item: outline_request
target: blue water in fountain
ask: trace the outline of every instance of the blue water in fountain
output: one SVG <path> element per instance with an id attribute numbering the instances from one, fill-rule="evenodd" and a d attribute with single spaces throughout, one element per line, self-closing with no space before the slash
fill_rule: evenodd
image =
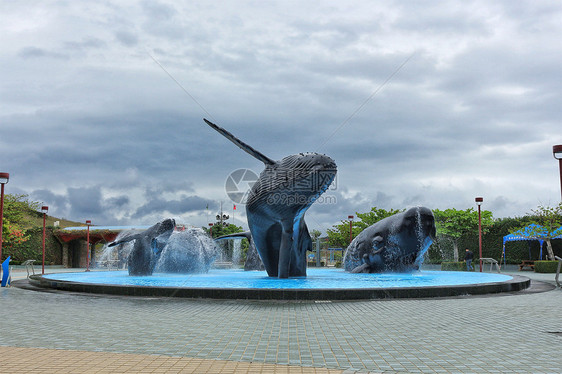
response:
<path id="1" fill-rule="evenodd" d="M 404 274 L 398 273 L 371 274 L 367 273 L 357 274 L 347 273 L 342 269 L 308 268 L 306 277 L 283 279 L 268 277 L 265 271 L 252 271 L 213 269 L 207 273 L 197 274 L 178 274 L 156 273 L 151 276 L 129 276 L 127 271 L 103 271 L 51 274 L 43 276 L 49 279 L 96 284 L 101 284 L 182 288 L 221 288 L 230 289 L 234 288 L 243 289 L 249 288 L 256 289 L 351 289 L 374 288 L 419 287 L 446 286 L 490 283 L 510 281 L 512 277 L 507 275 L 475 272 L 423 271 Z"/>

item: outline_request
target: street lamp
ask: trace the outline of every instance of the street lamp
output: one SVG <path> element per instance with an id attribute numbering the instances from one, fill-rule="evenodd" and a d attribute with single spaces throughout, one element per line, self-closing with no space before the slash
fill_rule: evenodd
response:
<path id="1" fill-rule="evenodd" d="M 90 230 L 91 220 L 86 220 L 87 230 L 87 247 L 86 245 L 87 253 L 87 264 L 86 272 L 89 272 L 89 265 L 90 259 L 89 261 L 90 249 L 90 245 L 89 234 Z"/>
<path id="2" fill-rule="evenodd" d="M 222 214 L 222 210 L 221 209 L 221 214 L 217 214 L 216 217 L 217 223 L 223 226 L 228 226 L 228 223 L 225 221 L 228 220 L 230 218 L 228 214 Z"/>
<path id="3" fill-rule="evenodd" d="M 0 194 L 0 264 L 2 261 L 2 242 L 3 222 L 3 214 L 4 192 L 4 186 L 9 180 L 9 173 L 4 172 L 0 172 L 1 196 Z"/>
<path id="4" fill-rule="evenodd" d="M 480 272 L 482 272 L 482 239 L 481 218 L 481 206 L 483 202 L 483 197 L 477 197 L 476 196 L 475 201 L 478 206 L 478 217 L 479 237 L 479 264 Z"/>
<path id="5" fill-rule="evenodd" d="M 352 232 L 352 228 L 354 216 L 352 215 L 350 215 L 348 216 L 350 229 L 349 228 L 350 234 L 350 244 L 351 244 L 353 237 Z"/>
<path id="6" fill-rule="evenodd" d="M 43 214 L 43 227 L 42 246 L 42 273 L 44 276 L 45 258 L 45 247 L 46 227 L 46 214 L 48 211 L 48 206 L 43 206 L 41 207 L 41 211 Z"/>
<path id="7" fill-rule="evenodd" d="M 561 195 L 562 193 L 562 145 L 554 145 L 553 148 L 553 154 L 554 158 L 558 160 L 559 162 L 560 177 L 561 191 Z"/>

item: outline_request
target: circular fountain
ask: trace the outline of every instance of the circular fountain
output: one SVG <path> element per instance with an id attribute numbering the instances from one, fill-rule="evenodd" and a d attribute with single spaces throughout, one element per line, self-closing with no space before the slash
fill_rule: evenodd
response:
<path id="1" fill-rule="evenodd" d="M 385 251 L 394 255 L 399 244 L 409 249 L 414 248 L 414 255 L 402 256 L 402 262 L 396 262 L 393 256 L 386 255 L 390 260 L 385 272 L 373 272 L 376 261 L 370 260 L 368 246 L 362 256 L 364 264 L 353 264 L 352 268 L 362 270 L 350 272 L 335 268 L 310 268 L 305 270 L 305 275 L 282 278 L 271 276 L 265 271 L 245 271 L 241 269 L 223 269 L 211 268 L 218 255 L 216 243 L 200 229 L 175 230 L 170 220 L 165 220 L 142 232 L 126 232 L 109 245 L 104 255 L 114 259 L 128 253 L 128 270 L 64 273 L 30 276 L 31 285 L 67 291 L 136 296 L 229 299 L 280 300 L 349 300 L 368 299 L 444 297 L 516 291 L 529 287 L 529 278 L 499 274 L 468 272 L 427 271 L 416 270 L 423 260 L 416 261 L 422 257 L 430 243 L 424 235 L 412 234 L 414 244 L 398 240 L 408 236 L 409 230 L 396 231 L 396 227 L 418 227 L 414 224 L 398 225 L 393 220 L 388 241 L 374 240 L 377 245 L 384 244 Z M 405 264 L 404 259 L 415 260 L 405 273 L 404 266 L 392 270 L 389 266 Z M 143 274 L 130 271 L 133 264 L 135 269 L 149 270 Z M 350 245 L 351 251 L 361 247 Z M 380 249 L 376 249 L 375 254 L 383 253 Z M 115 253 L 118 249 L 122 252 L 120 256 Z"/>
<path id="2" fill-rule="evenodd" d="M 516 291 L 527 288 L 530 284 L 529 279 L 524 277 L 485 273 L 434 271 L 420 271 L 406 274 L 398 273 L 372 274 L 373 273 L 351 274 L 340 269 L 326 268 L 310 268 L 306 277 L 282 279 L 268 277 L 265 271 L 251 271 L 220 269 L 212 269 L 208 273 L 190 274 L 177 274 L 155 273 L 149 276 L 129 276 L 126 271 L 101 271 L 51 274 L 42 276 L 36 275 L 30 277 L 30 283 L 37 286 L 69 291 L 118 295 L 226 299 L 285 300 L 347 300 L 370 299 L 444 297 Z"/>

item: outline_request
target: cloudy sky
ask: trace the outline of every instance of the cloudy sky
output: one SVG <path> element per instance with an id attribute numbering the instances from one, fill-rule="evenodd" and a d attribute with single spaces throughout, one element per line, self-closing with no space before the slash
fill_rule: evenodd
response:
<path id="1" fill-rule="evenodd" d="M 552 145 L 562 143 L 562 3 L 550 1 L 205 1 L 0 2 L 0 171 L 11 173 L 6 193 L 23 193 L 50 206 L 50 215 L 80 221 L 91 219 L 94 224 L 150 224 L 169 216 L 200 227 L 216 214 L 220 201 L 231 216 L 233 206 L 225 191 L 225 181 L 232 171 L 245 167 L 259 173 L 264 167 L 204 124 L 202 117 L 210 118 L 274 160 L 307 150 L 329 154 L 338 164 L 337 184 L 306 215 L 310 228 L 324 230 L 353 213 L 367 211 L 373 206 L 398 209 L 418 205 L 441 209 L 474 207 L 474 196 L 484 196 L 484 208 L 492 211 L 494 217 L 521 216 L 540 205 L 554 205 L 560 201 L 559 168 L 552 156 Z M 243 205 L 238 205 L 234 222 L 247 228 Z"/>

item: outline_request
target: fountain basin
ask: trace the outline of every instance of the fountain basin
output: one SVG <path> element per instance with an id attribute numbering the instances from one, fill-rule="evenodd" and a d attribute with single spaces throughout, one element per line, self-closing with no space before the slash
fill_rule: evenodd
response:
<path id="1" fill-rule="evenodd" d="M 204 274 L 172 274 L 156 273 L 151 276 L 129 276 L 127 271 L 105 271 L 51 274 L 42 276 L 36 275 L 30 277 L 30 283 L 36 286 L 68 291 L 118 295 L 224 299 L 287 300 L 344 300 L 400 298 L 442 297 L 516 291 L 529 287 L 530 280 L 524 277 L 485 273 L 434 271 L 424 271 L 406 274 L 393 273 L 381 274 L 350 274 L 340 269 L 310 268 L 307 272 L 309 276 L 285 279 L 271 278 L 263 271 L 226 270 L 214 269 Z"/>

